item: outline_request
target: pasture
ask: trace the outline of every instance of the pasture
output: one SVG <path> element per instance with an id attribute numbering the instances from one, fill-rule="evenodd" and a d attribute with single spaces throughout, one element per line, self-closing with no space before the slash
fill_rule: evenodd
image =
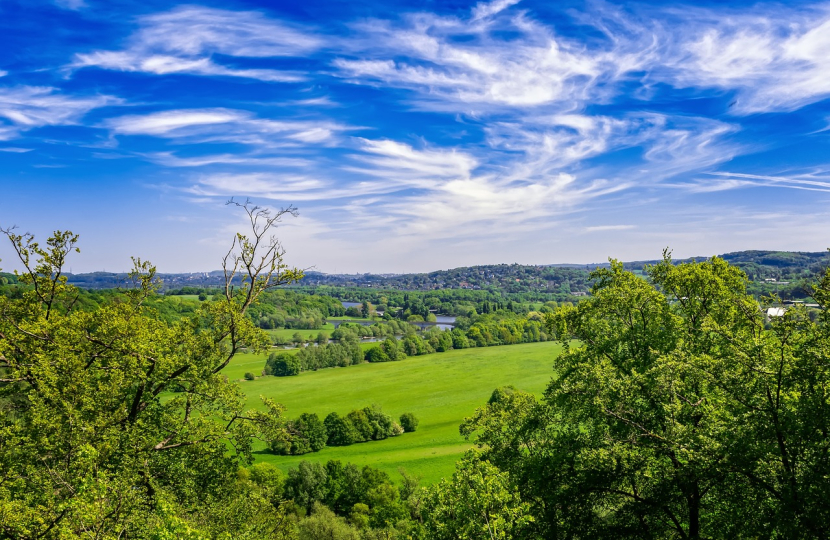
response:
<path id="1" fill-rule="evenodd" d="M 299 333 L 305 340 L 313 340 L 322 332 L 329 335 L 335 330 L 335 326 L 330 323 L 326 323 L 319 329 L 294 329 L 290 328 L 270 329 L 265 331 L 270 336 L 278 336 L 284 340 L 291 340 L 295 333 Z"/>
<path id="2" fill-rule="evenodd" d="M 463 419 L 485 404 L 494 388 L 511 384 L 520 389 L 541 395 L 552 374 L 551 367 L 553 359 L 562 349 L 558 344 L 548 342 L 458 350 L 408 358 L 404 361 L 326 369 L 315 372 L 306 372 L 294 377 L 266 377 L 240 383 L 252 407 L 261 408 L 259 396 L 269 397 L 287 407 L 286 416 L 292 419 L 305 412 L 317 413 L 321 419 L 333 411 L 343 415 L 352 410 L 376 403 L 396 419 L 404 412 L 413 412 L 421 420 L 417 431 L 381 441 L 362 443 L 344 447 L 328 447 L 319 452 L 298 456 L 279 456 L 268 453 L 262 443 L 257 449 L 256 458 L 286 470 L 303 460 L 322 462 L 333 459 L 381 468 L 397 479 L 398 467 L 420 476 L 423 483 L 433 483 L 452 474 L 455 463 L 471 445 L 459 435 L 458 428 Z M 240 355 L 228 369 L 228 375 L 233 379 L 247 371 L 259 374 L 264 364 L 265 355 Z"/>

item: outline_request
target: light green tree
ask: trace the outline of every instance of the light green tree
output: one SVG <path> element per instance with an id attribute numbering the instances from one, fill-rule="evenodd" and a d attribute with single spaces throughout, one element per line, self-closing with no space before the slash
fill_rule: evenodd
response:
<path id="1" fill-rule="evenodd" d="M 533 520 L 529 513 L 529 504 L 522 502 L 516 486 L 511 483 L 507 474 L 491 464 L 475 452 L 469 452 L 457 466 L 451 480 L 443 480 L 438 484 L 427 489 L 422 501 L 423 505 L 421 512 L 428 538 L 436 540 L 485 540 L 521 538 L 523 533 Z"/>
<path id="2" fill-rule="evenodd" d="M 228 508 L 236 508 L 237 538 L 279 536 L 280 527 L 254 530 L 256 519 L 244 520 L 267 506 L 275 516 L 280 510 L 255 491 L 236 482 L 238 465 L 250 461 L 252 438 L 274 439 L 282 432 L 282 407 L 266 399 L 264 411 L 246 411 L 244 394 L 221 373 L 242 347 L 261 352 L 268 346 L 267 336 L 253 326 L 245 312 L 265 290 L 301 279 L 302 272 L 284 265 L 282 245 L 271 235 L 280 218 L 297 212 L 292 208 L 273 213 L 248 203 L 240 205 L 253 227 L 248 235 L 238 234 L 223 261 L 225 277 L 224 296 L 218 301 L 201 303 L 195 316 L 170 324 L 161 321 L 146 304 L 158 286 L 155 267 L 136 258 L 131 289 L 94 312 L 77 309 L 78 293 L 62 273 L 67 257 L 76 250 L 77 234 L 58 231 L 42 246 L 31 235 L 2 230 L 21 261 L 21 297 L 0 297 L 0 538 L 41 538 L 192 537 L 170 530 L 198 530 L 208 535 L 220 533 Z M 245 507 L 225 504 L 239 497 L 242 489 L 253 501 Z"/>

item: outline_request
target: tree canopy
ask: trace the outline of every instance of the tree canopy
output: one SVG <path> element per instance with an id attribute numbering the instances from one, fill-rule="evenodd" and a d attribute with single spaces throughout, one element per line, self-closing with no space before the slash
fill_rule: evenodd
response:
<path id="1" fill-rule="evenodd" d="M 527 537 L 564 538 L 827 538 L 830 521 L 830 457 L 830 368 L 830 320 L 826 309 L 830 291 L 830 271 L 816 284 L 812 295 L 822 304 L 821 316 L 813 322 L 801 307 L 788 308 L 784 316 L 768 320 L 763 305 L 746 293 L 747 276 L 721 259 L 675 265 L 667 254 L 662 262 L 647 268 L 648 281 L 624 270 L 620 262 L 595 272 L 591 298 L 548 315 L 547 325 L 567 349 L 554 361 L 554 376 L 541 400 L 520 391 L 500 392 L 462 426 L 462 433 L 475 438 L 485 458 L 516 486 L 533 524 Z"/>
<path id="2" fill-rule="evenodd" d="M 252 229 L 248 235 L 238 234 L 223 261 L 226 283 L 221 301 L 203 302 L 193 316 L 171 323 L 156 318 L 146 303 L 157 287 L 154 266 L 135 258 L 131 290 L 92 311 L 75 309 L 78 291 L 67 283 L 62 271 L 68 256 L 76 249 L 77 235 L 59 230 L 42 246 L 30 235 L 4 230 L 25 269 L 18 278 L 26 290 L 16 298 L 0 296 L 0 538 L 50 538 L 183 537 L 185 529 L 215 536 L 230 527 L 235 538 L 268 538 L 279 534 L 272 524 L 259 526 L 255 516 L 265 508 L 278 512 L 263 493 L 235 480 L 239 463 L 251 463 L 251 438 L 276 439 L 282 430 L 281 406 L 266 400 L 265 412 L 246 411 L 244 395 L 221 373 L 241 347 L 262 351 L 270 342 L 245 314 L 265 290 L 300 279 L 302 272 L 283 264 L 284 251 L 270 231 L 283 215 L 295 213 L 291 208 L 275 213 L 245 203 Z"/>

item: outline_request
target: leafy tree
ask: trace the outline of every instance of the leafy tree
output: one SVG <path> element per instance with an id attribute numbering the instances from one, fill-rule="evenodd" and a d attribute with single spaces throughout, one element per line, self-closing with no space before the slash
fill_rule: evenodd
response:
<path id="1" fill-rule="evenodd" d="M 350 412 L 347 416 L 348 421 L 350 422 L 358 434 L 359 438 L 356 442 L 364 442 L 372 439 L 374 433 L 374 429 L 369 419 L 364 410 L 356 410 Z"/>
<path id="2" fill-rule="evenodd" d="M 634 538 L 826 538 L 830 514 L 825 502 L 830 494 L 829 428 L 830 344 L 826 303 L 815 323 L 798 307 L 767 324 L 763 306 L 746 292 L 746 275 L 721 259 L 675 265 L 667 255 L 661 263 L 647 269 L 648 281 L 626 271 L 616 262 L 595 272 L 592 296 L 576 306 L 564 306 L 546 317 L 550 331 L 560 338 L 566 351 L 555 360 L 555 374 L 541 403 L 528 393 L 502 390 L 461 427 L 464 435 L 476 434 L 484 456 L 514 481 L 534 518 L 534 535 L 550 538 L 597 537 Z M 830 289 L 830 278 L 826 274 L 813 293 L 818 299 Z"/>
<path id="3" fill-rule="evenodd" d="M 424 498 L 422 514 L 428 538 L 439 540 L 481 540 L 522 538 L 533 520 L 529 512 L 529 505 L 522 501 L 517 489 L 510 481 L 508 475 L 474 453 L 468 453 L 458 465 L 451 480 L 444 480 L 428 489 Z"/>
<path id="4" fill-rule="evenodd" d="M 400 418 L 400 424 L 404 431 L 405 432 L 412 432 L 416 431 L 419 422 L 413 413 L 403 413 Z"/>
<path id="5" fill-rule="evenodd" d="M 234 507 L 240 523 L 263 509 L 266 500 L 235 480 L 239 464 L 251 461 L 251 436 L 273 437 L 282 430 L 281 407 L 266 400 L 265 412 L 245 411 L 245 395 L 221 373 L 241 348 L 264 351 L 269 341 L 246 316 L 246 312 L 268 288 L 298 280 L 303 272 L 284 266 L 282 246 L 270 237 L 270 228 L 292 208 L 275 214 L 247 204 L 242 206 L 254 226 L 250 236 L 239 234 L 222 262 L 227 283 L 218 301 L 201 303 L 194 315 L 172 323 L 157 318 L 151 305 L 156 288 L 155 268 L 145 261 L 134 259 L 133 288 L 95 310 L 77 309 L 80 292 L 68 284 L 63 269 L 68 256 L 76 250 L 77 235 L 59 230 L 42 246 L 30 235 L 3 230 L 22 263 L 22 293 L 15 297 L 0 296 L 0 535 L 11 538 L 71 538 L 89 534 L 100 538 L 162 536 L 174 529 L 208 535 L 221 532 L 228 508 Z M 238 522 L 237 536 L 269 538 L 276 535 L 274 527 L 261 534 Z M 251 495 L 251 502 L 245 509 L 235 504 L 242 491 Z M 280 511 L 273 507 L 267 513 L 274 515 Z"/>
<path id="6" fill-rule="evenodd" d="M 344 518 L 338 516 L 325 506 L 319 503 L 315 503 L 311 511 L 311 515 L 301 520 L 298 524 L 298 540 L 361 540 L 361 535 L 358 529 L 352 525 Z"/>
<path id="7" fill-rule="evenodd" d="M 391 360 L 382 347 L 378 346 L 374 346 L 366 350 L 365 355 L 365 360 L 372 363 L 383 362 L 387 362 Z"/>
<path id="8" fill-rule="evenodd" d="M 327 472 L 323 465 L 306 461 L 301 461 L 296 469 L 290 469 L 288 472 L 288 477 L 285 484 L 285 496 L 293 500 L 298 505 L 310 513 L 315 503 L 323 500 L 326 494 L 326 490 Z"/>
<path id="9" fill-rule="evenodd" d="M 373 405 L 369 407 L 365 407 L 362 411 L 366 417 L 371 427 L 371 433 L 370 438 L 373 440 L 379 440 L 398 435 L 403 434 L 403 428 L 392 419 L 392 417 L 384 413 L 379 405 Z"/>
<path id="10" fill-rule="evenodd" d="M 356 430 L 348 418 L 340 417 L 337 413 L 332 412 L 325 418 L 324 422 L 327 433 L 327 445 L 332 446 L 344 446 L 353 444 L 359 441 L 361 436 Z"/>
<path id="11" fill-rule="evenodd" d="M 251 372 L 246 372 L 244 375 L 245 380 L 251 381 L 256 379 L 256 376 Z"/>
<path id="12" fill-rule="evenodd" d="M 397 361 L 406 359 L 406 354 L 400 346 L 397 339 L 390 337 L 383 341 L 380 346 L 387 358 L 392 361 Z"/>
<path id="13" fill-rule="evenodd" d="M 370 523 L 371 527 L 380 529 L 393 528 L 400 521 L 408 517 L 408 509 L 400 497 L 399 489 L 391 483 L 382 483 L 367 492 L 366 497 L 371 508 Z"/>
<path id="14" fill-rule="evenodd" d="M 296 419 L 287 423 L 285 427 L 287 434 L 271 441 L 271 451 L 281 454 L 299 455 L 320 450 L 326 446 L 327 436 L 326 427 L 315 413 L 303 413 Z"/>
<path id="15" fill-rule="evenodd" d="M 264 375 L 285 376 L 291 376 L 298 375 L 301 370 L 301 365 L 300 360 L 296 355 L 289 353 L 274 353 L 272 352 L 267 359 L 264 371 Z"/>

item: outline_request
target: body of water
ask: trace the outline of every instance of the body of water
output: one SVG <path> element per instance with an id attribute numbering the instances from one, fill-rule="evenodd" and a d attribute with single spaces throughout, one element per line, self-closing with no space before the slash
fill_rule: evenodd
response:
<path id="1" fill-rule="evenodd" d="M 436 318 L 437 325 L 441 330 L 445 330 L 452 329 L 454 324 L 456 320 L 456 317 L 452 316 L 437 315 Z M 363 304 L 356 302 L 349 302 L 341 301 L 341 304 L 346 308 L 360 306 Z"/>

